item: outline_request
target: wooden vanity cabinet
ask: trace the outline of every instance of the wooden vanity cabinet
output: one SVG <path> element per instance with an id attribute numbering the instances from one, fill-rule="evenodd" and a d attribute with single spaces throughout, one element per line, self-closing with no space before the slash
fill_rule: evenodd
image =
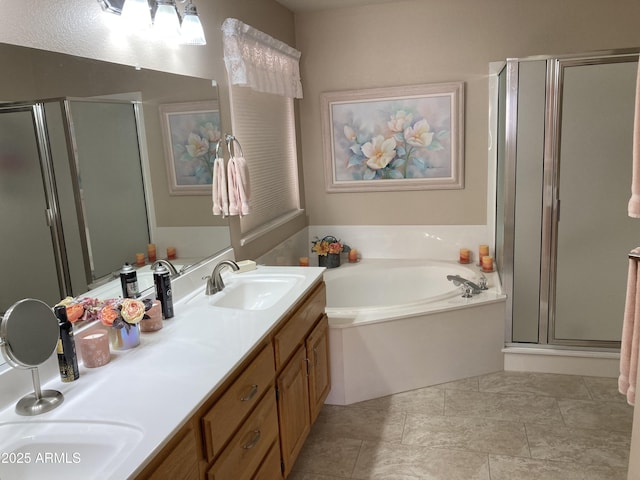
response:
<path id="1" fill-rule="evenodd" d="M 326 292 L 323 282 L 309 295 L 305 301 L 283 324 L 274 336 L 274 345 L 277 372 L 276 381 L 282 462 L 284 477 L 288 476 L 330 389 L 328 342 L 328 322 L 324 311 L 326 303 Z"/>
<path id="2" fill-rule="evenodd" d="M 269 335 L 207 400 L 136 479 L 173 480 L 282 480 L 288 476 L 330 389 L 327 317 L 324 313 L 326 298 L 324 283 L 320 282 L 310 293 L 295 306 L 291 313 L 277 324 Z"/>

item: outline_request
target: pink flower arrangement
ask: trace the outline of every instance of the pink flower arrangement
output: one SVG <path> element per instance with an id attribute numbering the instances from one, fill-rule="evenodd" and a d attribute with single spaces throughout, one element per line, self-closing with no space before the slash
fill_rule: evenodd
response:
<path id="1" fill-rule="evenodd" d="M 312 242 L 312 252 L 319 254 L 317 255 L 325 256 L 329 254 L 339 254 L 346 250 L 347 252 L 349 249 L 349 247 L 344 245 L 341 241 L 332 236 L 326 236 L 321 239 L 317 238 Z"/>
<path id="2" fill-rule="evenodd" d="M 87 297 L 79 299 L 75 299 L 71 297 L 67 297 L 59 303 L 65 305 L 69 321 L 74 323 L 80 320 L 90 322 L 98 320 L 104 325 L 109 327 L 130 329 L 134 325 L 138 324 L 142 319 L 150 317 L 145 313 L 153 306 L 153 300 L 149 299 L 142 300 L 121 298 L 102 300 Z"/>

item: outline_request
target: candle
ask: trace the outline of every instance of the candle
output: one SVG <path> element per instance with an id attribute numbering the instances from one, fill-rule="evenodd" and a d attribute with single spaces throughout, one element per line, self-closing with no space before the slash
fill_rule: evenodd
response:
<path id="1" fill-rule="evenodd" d="M 478 263 L 480 266 L 483 257 L 489 255 L 489 247 L 490 246 L 482 244 L 484 245 L 479 245 L 479 252 L 478 259 Z"/>
<path id="2" fill-rule="evenodd" d="M 486 255 L 482 257 L 481 266 L 482 266 L 482 270 L 486 272 L 492 272 L 494 268 L 493 265 L 493 257 Z"/>
<path id="3" fill-rule="evenodd" d="M 355 249 L 350 249 L 350 251 L 348 253 L 348 262 L 351 263 L 356 263 L 358 260 L 358 251 Z"/>
<path id="4" fill-rule="evenodd" d="M 309 257 L 300 257 L 299 260 L 299 266 L 309 266 Z"/>
<path id="5" fill-rule="evenodd" d="M 470 250 L 465 248 L 461 248 L 459 252 L 459 263 L 463 264 L 467 264 L 470 263 Z"/>
<path id="6" fill-rule="evenodd" d="M 168 246 L 166 250 L 167 254 L 167 259 L 172 260 L 176 259 L 177 255 L 176 250 L 176 248 L 171 246 L 169 248 Z"/>
<path id="7" fill-rule="evenodd" d="M 145 258 L 144 253 L 136 253 L 136 266 L 144 266 L 145 264 Z"/>
<path id="8" fill-rule="evenodd" d="M 140 322 L 140 330 L 143 332 L 151 332 L 159 330 L 163 327 L 162 317 L 161 306 L 160 302 L 154 301 L 151 308 L 145 314 L 150 317 L 147 319 L 142 319 Z"/>
<path id="9" fill-rule="evenodd" d="M 148 260 L 151 264 L 152 263 L 156 261 L 156 248 L 155 244 L 151 243 L 147 245 L 147 252 Z"/>
<path id="10" fill-rule="evenodd" d="M 78 337 L 79 347 L 84 366 L 88 368 L 93 368 L 102 366 L 109 363 L 111 356 L 109 346 L 109 338 L 107 330 L 101 329 L 97 329 Z"/>

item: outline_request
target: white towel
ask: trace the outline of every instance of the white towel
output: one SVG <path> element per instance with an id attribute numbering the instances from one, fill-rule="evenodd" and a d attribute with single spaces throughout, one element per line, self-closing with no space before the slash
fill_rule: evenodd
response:
<path id="1" fill-rule="evenodd" d="M 213 208 L 213 214 L 225 216 L 229 215 L 229 203 L 227 189 L 227 184 L 224 163 L 224 158 L 216 157 L 214 161 L 213 170 L 212 186 Z"/>
<path id="2" fill-rule="evenodd" d="M 628 204 L 628 216 L 634 218 L 640 218 L 640 64 L 639 66 L 636 88 L 635 109 L 633 137 L 632 178 L 631 190 L 632 194 Z"/>
<path id="3" fill-rule="evenodd" d="M 630 258 L 627 285 L 627 289 L 622 334 L 620 358 L 620 374 L 618 380 L 619 392 L 627 397 L 627 401 L 630 405 L 634 405 L 635 401 L 635 397 L 640 341 L 640 277 L 638 274 L 638 260 Z M 631 253 L 640 253 L 640 248 L 635 248 Z"/>
<path id="4" fill-rule="evenodd" d="M 229 204 L 229 214 L 243 216 L 250 213 L 249 199 L 250 195 L 250 190 L 249 173 L 246 161 L 242 156 L 239 157 L 233 156 L 229 159 L 228 166 L 228 182 Z"/>

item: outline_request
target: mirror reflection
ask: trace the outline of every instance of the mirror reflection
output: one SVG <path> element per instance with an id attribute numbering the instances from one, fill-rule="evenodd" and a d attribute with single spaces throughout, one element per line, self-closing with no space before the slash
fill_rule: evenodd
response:
<path id="1" fill-rule="evenodd" d="M 209 195 L 183 197 L 170 195 L 167 183 L 167 169 L 159 110 L 161 105 L 189 102 L 217 102 L 217 89 L 211 80 L 147 70 L 0 43 L 0 61 L 11 73 L 0 77 L 0 157 L 0 220 L 3 226 L 0 260 L 9 274 L 3 276 L 0 285 L 0 313 L 21 298 L 38 298 L 52 305 L 67 295 L 77 296 L 111 279 L 111 275 L 118 272 L 124 262 L 134 263 L 136 252 L 147 252 L 147 243 L 170 244 L 190 258 L 176 260 L 180 264 L 190 264 L 230 245 L 227 222 L 211 215 L 211 200 Z M 196 249 L 181 245 L 179 230 L 194 227 L 207 239 Z M 158 258 L 165 258 L 164 249 L 158 248 Z"/>

